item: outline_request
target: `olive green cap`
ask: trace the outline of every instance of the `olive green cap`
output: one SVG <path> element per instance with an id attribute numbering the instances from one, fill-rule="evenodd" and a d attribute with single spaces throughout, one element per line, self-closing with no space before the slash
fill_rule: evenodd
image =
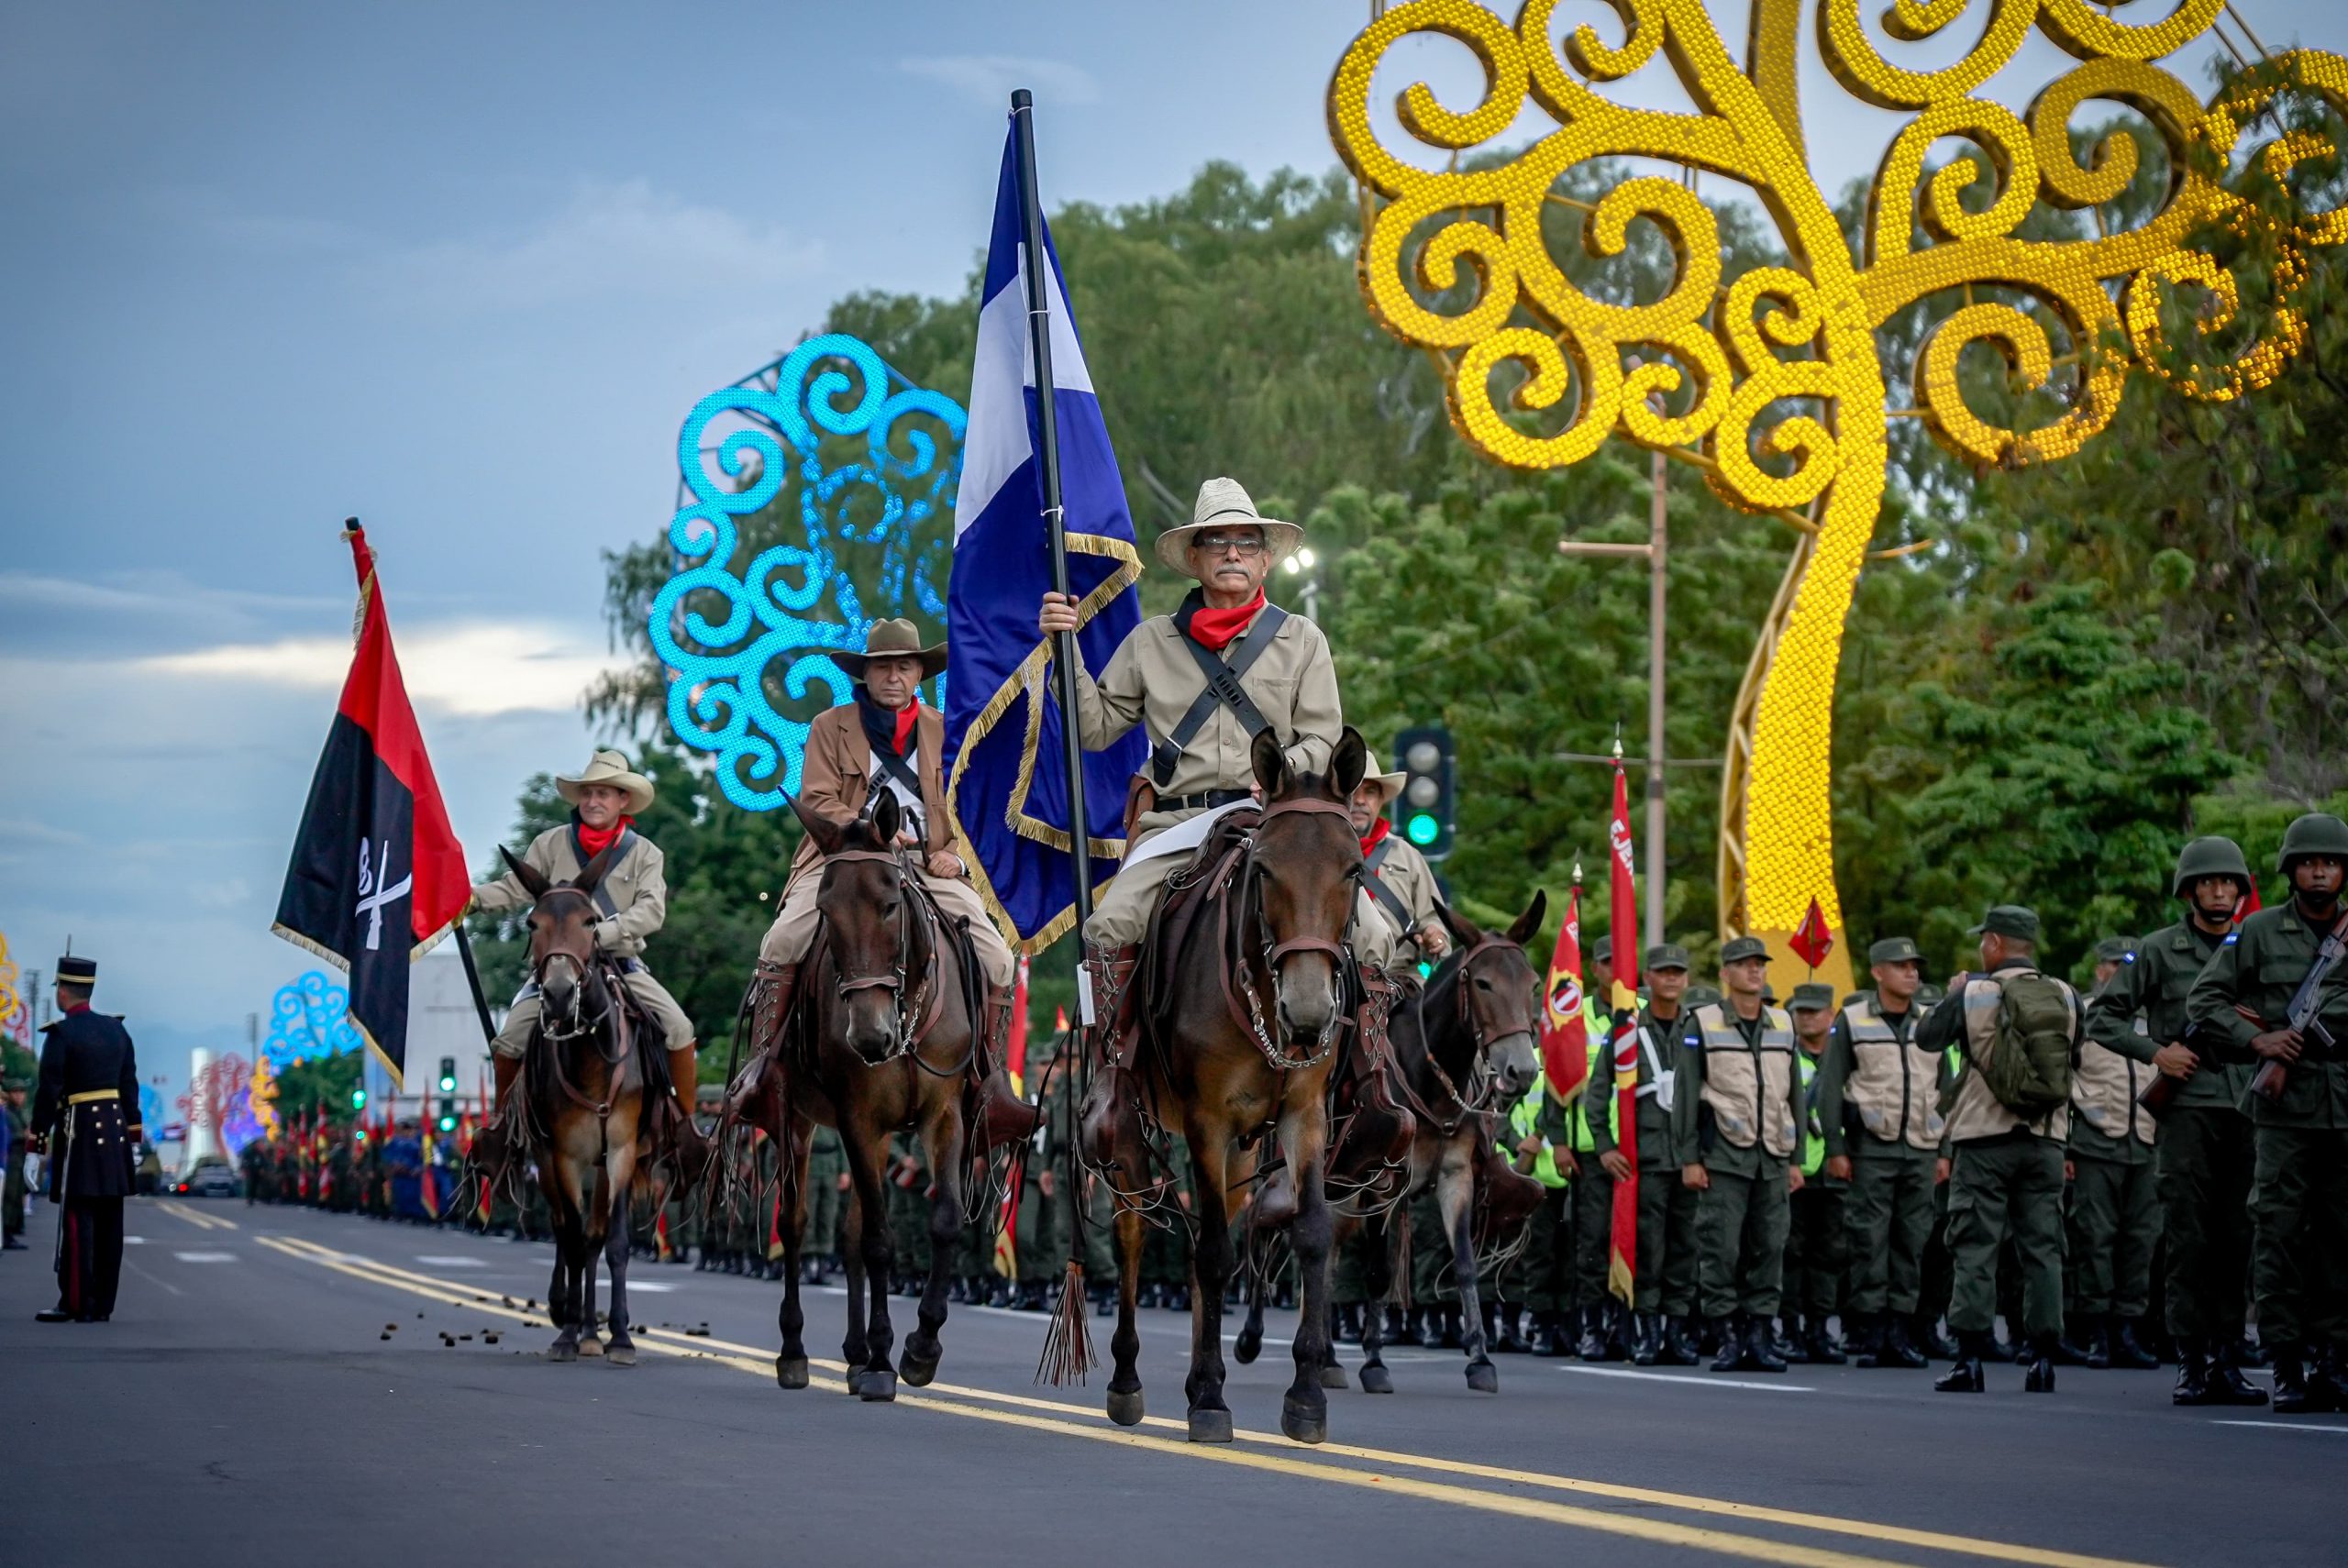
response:
<path id="1" fill-rule="evenodd" d="M 1717 1003 L 1722 1000 L 1722 993 L 1712 986 L 1700 985 L 1690 985 L 1683 999 L 1683 1004 L 1692 1009 Z"/>
<path id="2" fill-rule="evenodd" d="M 1807 982 L 1795 987 L 1789 1004 L 1790 1010 L 1794 1011 L 1831 1010 L 1835 1002 L 1833 986 L 1819 982 Z"/>
<path id="3" fill-rule="evenodd" d="M 1720 961 L 1722 966 L 1755 958 L 1766 959 L 1768 955 L 1767 945 L 1762 938 L 1751 935 L 1741 935 L 1728 941 L 1722 949 Z"/>
<path id="4" fill-rule="evenodd" d="M 1646 949 L 1643 956 L 1645 972 L 1666 969 L 1689 970 L 1692 966 L 1689 954 L 1685 947 L 1677 944 L 1665 943 L 1656 944 Z"/>
<path id="5" fill-rule="evenodd" d="M 1871 944 L 1867 955 L 1870 965 L 1922 960 L 1922 954 L 1912 938 L 1905 936 L 1881 938 Z"/>
<path id="6" fill-rule="evenodd" d="M 2298 858 L 2317 856 L 2348 859 L 2348 824 L 2331 813 L 2310 812 L 2297 818 L 2287 827 L 2276 859 L 2276 870 L 2287 874 Z"/>
<path id="7" fill-rule="evenodd" d="M 1591 949 L 1591 956 L 1595 962 L 1611 965 L 1611 936 L 1600 936 Z"/>
<path id="8" fill-rule="evenodd" d="M 20 1073 L 10 1073 L 0 1077 L 0 1092 L 28 1091 L 32 1086 L 32 1078 Z"/>
<path id="9" fill-rule="evenodd" d="M 2135 939 L 2123 935 L 2104 938 L 2096 944 L 2095 955 L 2099 962 L 2123 962 L 2135 948 Z"/>
<path id="10" fill-rule="evenodd" d="M 2035 911 L 2024 906 L 2013 905 L 1995 905 L 1988 911 L 1982 922 L 1968 930 L 1967 934 L 1974 936 L 1991 933 L 2035 942 L 2041 934 L 2041 922 Z"/>
<path id="11" fill-rule="evenodd" d="M 1920 985 L 1911 1005 L 1920 1009 L 1930 1010 L 1946 998 L 1945 987 L 1930 982 Z"/>

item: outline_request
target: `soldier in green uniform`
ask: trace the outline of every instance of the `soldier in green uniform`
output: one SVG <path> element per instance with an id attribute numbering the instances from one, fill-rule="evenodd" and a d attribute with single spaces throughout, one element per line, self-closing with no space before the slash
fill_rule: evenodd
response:
<path id="1" fill-rule="evenodd" d="M 1829 1320 L 1840 1312 L 1848 1260 L 1846 1202 L 1848 1181 L 1825 1172 L 1821 1066 L 1836 1012 L 1833 987 L 1811 981 L 1796 987 L 1789 1006 L 1800 1048 L 1795 1063 L 1804 1107 L 1797 1166 L 1802 1179 L 1800 1189 L 1791 1195 L 1783 1297 L 1787 1341 L 1783 1351 L 1789 1361 L 1842 1365 L 1846 1356 L 1829 1331 Z"/>
<path id="2" fill-rule="evenodd" d="M 2133 938 L 2106 938 L 2097 946 L 2097 993 L 2088 1002 L 2089 1035 L 2081 1044 L 2074 1074 L 2069 1151 L 2072 1171 L 2066 1258 L 2070 1270 L 2069 1338 L 2085 1327 L 2084 1361 L 2094 1368 L 2153 1369 L 2160 1363 L 2140 1342 L 2136 1322 L 2149 1309 L 2153 1258 L 2162 1228 L 2155 1189 L 2155 1119 L 2138 1099 L 2154 1074 L 2146 1064 L 2101 1043 L 2092 1031 L 2097 1002 L 2135 951 Z"/>
<path id="3" fill-rule="evenodd" d="M 2247 1096 L 2254 1127 L 2253 1281 L 2262 1342 L 2270 1347 L 2277 1413 L 2329 1411 L 2348 1408 L 2348 963 L 2340 960 L 2348 928 L 2341 895 L 2348 868 L 2348 824 L 2327 813 L 2309 813 L 2287 826 L 2276 863 L 2291 889 L 2289 900 L 2251 915 L 2224 940 L 2188 993 L 2187 1012 L 2194 1030 L 2212 1037 L 2229 1057 L 2254 1056 L 2262 1066 Z M 2302 1022 L 2291 1023 L 2296 1000 Z"/>
<path id="4" fill-rule="evenodd" d="M 1777 1344 L 1773 1322 L 1780 1305 L 1789 1198 L 1802 1181 L 1791 1165 L 1804 1110 L 1794 1058 L 1797 1047 L 1790 1017 L 1764 1000 L 1768 950 L 1761 938 L 1746 935 L 1731 939 L 1721 951 L 1724 1000 L 1695 1009 L 1680 1034 L 1673 1090 L 1672 1135 L 1683 1184 L 1699 1194 L 1699 1306 L 1721 1341 L 1712 1370 L 1784 1373 L 1788 1364 Z"/>
<path id="5" fill-rule="evenodd" d="M 1576 1172 L 1576 1157 L 1567 1146 L 1568 1113 L 1554 1098 L 1544 1075 L 1510 1110 L 1504 1144 L 1518 1173 L 1536 1178 L 1543 1187 L 1542 1199 L 1528 1220 L 1523 1244 L 1494 1288 L 1513 1311 L 1529 1312 L 1533 1331 L 1530 1347 L 1536 1355 L 1554 1358 L 1572 1353 L 1564 1322 L 1570 1297 L 1570 1249 L 1562 1243 L 1569 1234 L 1570 1184 Z"/>
<path id="6" fill-rule="evenodd" d="M 1432 1187 L 1413 1198 L 1406 1208 L 1410 1231 L 1410 1320 L 1403 1342 L 1432 1348 L 1459 1348 L 1461 1342 L 1458 1297 L 1446 1234 Z"/>
<path id="7" fill-rule="evenodd" d="M 2233 929 L 2235 911 L 2254 884 L 2240 845 L 2221 836 L 2188 842 L 2177 858 L 2172 894 L 2185 902 L 2184 919 L 2145 935 L 2088 1006 L 2087 1031 L 2099 1048 L 2162 1076 L 2157 1141 L 2154 1146 L 2156 1197 L 2165 1262 L 2165 1322 L 2180 1364 L 2173 1401 L 2180 1405 L 2265 1405 L 2268 1395 L 2250 1382 L 2240 1366 L 2251 1240 L 2249 1203 L 2254 1158 L 2252 1121 L 2241 1107 L 2253 1068 L 2217 1041 L 2192 1032 L 2186 1004 L 2194 981 Z"/>
<path id="8" fill-rule="evenodd" d="M 1156 1306 L 1170 1310 L 1188 1311 L 1191 1305 L 1191 1227 L 1184 1219 L 1171 1224 L 1148 1227 L 1145 1233 L 1140 1268 L 1142 1286 Z M 1196 1201 L 1191 1165 L 1185 1142 L 1179 1136 L 1168 1136 L 1168 1152 L 1172 1169 L 1172 1198 L 1187 1217 Z"/>
<path id="9" fill-rule="evenodd" d="M 27 1215 L 27 1190 L 24 1176 L 27 1143 L 29 1133 L 29 1117 L 26 1102 L 32 1085 L 31 1077 L 17 1068 L 12 1055 L 6 1077 L 0 1080 L 0 1116 L 6 1117 L 8 1136 L 4 1142 L 7 1153 L 6 1172 L 0 1175 L 0 1250 L 28 1250 L 22 1239 Z"/>
<path id="10" fill-rule="evenodd" d="M 890 1289 L 906 1297 L 916 1293 L 930 1266 L 931 1246 L 928 1231 L 930 1170 L 917 1134 L 901 1133 L 892 1135 L 886 1188 L 886 1217 L 893 1251 L 895 1280 L 876 1283 L 875 1289 Z"/>
<path id="11" fill-rule="evenodd" d="M 1679 944 L 1658 944 L 1644 954 L 1647 996 L 1634 1021 L 1638 1035 L 1635 1150 L 1638 1164 L 1634 1358 L 1638 1364 L 1693 1365 L 1698 1358 L 1690 1318 L 1696 1308 L 1699 1195 L 1683 1183 L 1671 1130 L 1673 1068 L 1687 1021 L 1683 1002 L 1689 978 L 1690 956 Z M 1590 1139 L 1599 1163 L 1611 1181 L 1631 1179 L 1633 1166 L 1617 1143 L 1613 1117 L 1590 1120 Z M 1592 1064 L 1586 1098 L 1614 1107 L 1617 1090 L 1613 1053 L 1600 1050 Z"/>
<path id="12" fill-rule="evenodd" d="M 1917 1342 L 1930 1340 L 1938 1305 L 1928 1317 L 1919 1311 L 1923 1258 L 1934 1224 L 1935 1172 L 1944 1124 L 1936 1104 L 1950 1077 L 1945 1058 L 1918 1043 L 1922 956 L 1913 940 L 1900 935 L 1875 941 L 1868 954 L 1875 990 L 1850 997 L 1833 1020 L 1818 1076 L 1817 1098 L 1827 1180 L 1846 1181 L 1847 1253 L 1852 1261 L 1845 1312 L 1846 1338 L 1859 1367 L 1922 1367 L 1928 1364 Z"/>
<path id="13" fill-rule="evenodd" d="M 802 1240 L 803 1284 L 821 1285 L 826 1282 L 830 1269 L 840 1264 L 842 1221 L 847 1198 L 852 1180 L 844 1144 L 836 1130 L 818 1123 L 813 1132 L 808 1166 L 805 1225 Z"/>
<path id="14" fill-rule="evenodd" d="M 710 1267 L 711 1206 L 715 1180 L 685 1192 L 672 1187 L 669 1198 L 670 1262 L 681 1264 L 691 1261 L 698 1271 Z M 719 1084 L 696 1086 L 694 1121 L 704 1147 L 715 1149 L 715 1135 L 722 1118 L 724 1089 Z"/>
<path id="15" fill-rule="evenodd" d="M 1996 1310 L 1999 1253 L 2010 1233 L 2021 1276 L 2023 1327 L 2028 1336 L 2026 1391 L 2054 1391 L 2054 1347 L 2061 1335 L 2064 1166 L 2070 1112 L 2066 1103 L 2027 1119 L 1991 1092 L 1986 1067 L 1999 1043 L 1999 1016 L 2020 1005 L 2007 991 L 2039 995 L 2032 981 L 2044 981 L 2066 1014 L 2074 1061 L 2080 1032 L 2081 1003 L 2069 985 L 2039 970 L 2035 957 L 2041 927 L 2036 912 L 2020 905 L 1999 905 L 1977 926 L 1983 972 L 1953 976 L 1947 998 L 1922 1022 L 1919 1042 L 1933 1050 L 1961 1043 L 1964 1069 L 1948 1095 L 1943 1152 L 1950 1161 L 1947 1236 L 1954 1276 L 1950 1320 L 1959 1337 L 1959 1355 L 1951 1372 L 1934 1382 L 1937 1390 L 1982 1392 Z"/>

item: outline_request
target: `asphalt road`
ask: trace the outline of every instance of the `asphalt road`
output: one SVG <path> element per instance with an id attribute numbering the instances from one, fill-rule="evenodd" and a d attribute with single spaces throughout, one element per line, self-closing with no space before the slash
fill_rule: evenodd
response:
<path id="1" fill-rule="evenodd" d="M 875 1406 L 846 1397 L 836 1360 L 818 1360 L 813 1388 L 785 1393 L 771 1376 L 780 1285 L 637 1264 L 638 1365 L 544 1361 L 548 1247 L 230 1201 L 135 1200 L 121 1303 L 112 1324 L 42 1326 L 54 1211 L 40 1204 L 27 1252 L 0 1257 L 0 1562 L 35 1566 L 500 1563 L 1042 1563 L 1532 1564 L 1592 1554 L 1610 1568 L 1735 1559 L 1838 1568 L 1872 1564 L 2341 1563 L 2348 1416 L 2290 1420 L 2170 1408 L 2167 1373 L 2065 1371 L 2053 1397 L 2024 1397 L 2018 1368 L 1994 1368 L 1988 1396 L 1935 1396 L 1926 1374 L 1801 1368 L 1780 1379 L 1501 1357 L 1498 1397 L 1469 1394 L 1456 1353 L 1412 1350 L 1395 1356 L 1396 1396 L 1333 1392 L 1329 1444 L 1306 1450 L 1278 1436 L 1279 1395 L 1291 1374 L 1284 1343 L 1231 1376 L 1235 1444 L 1189 1445 L 1181 1425 L 1187 1316 L 1144 1313 L 1148 1422 L 1128 1432 L 1101 1415 L 1102 1370 L 1084 1389 L 1036 1386 L 1039 1316 L 957 1309 L 936 1386 Z M 824 1290 L 810 1295 L 810 1352 L 836 1357 L 845 1299 Z"/>

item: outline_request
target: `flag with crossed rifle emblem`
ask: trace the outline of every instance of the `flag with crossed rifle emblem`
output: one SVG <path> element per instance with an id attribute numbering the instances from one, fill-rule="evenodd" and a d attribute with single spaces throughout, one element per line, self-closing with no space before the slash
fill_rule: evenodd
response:
<path id="1" fill-rule="evenodd" d="M 405 691 L 378 583 L 373 555 L 356 523 L 347 532 L 360 581 L 359 634 L 351 665 L 304 813 L 273 928 L 277 933 L 349 971 L 349 1016 L 397 1083 L 404 1079 L 411 962 L 445 936 L 471 902 L 470 878 Z"/>

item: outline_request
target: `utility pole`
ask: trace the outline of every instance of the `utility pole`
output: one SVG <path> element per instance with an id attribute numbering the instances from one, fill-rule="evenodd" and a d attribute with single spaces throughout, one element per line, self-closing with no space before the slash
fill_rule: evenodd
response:
<path id="1" fill-rule="evenodd" d="M 1653 945 L 1665 941 L 1665 757 L 1667 569 L 1667 555 L 1666 457 L 1660 449 L 1652 452 L 1650 538 L 1645 544 L 1620 544 L 1560 540 L 1559 552 L 1569 557 L 1644 559 L 1648 565 L 1650 582 L 1650 687 L 1648 707 L 1645 833 L 1647 892 L 1645 901 L 1645 944 Z"/>

